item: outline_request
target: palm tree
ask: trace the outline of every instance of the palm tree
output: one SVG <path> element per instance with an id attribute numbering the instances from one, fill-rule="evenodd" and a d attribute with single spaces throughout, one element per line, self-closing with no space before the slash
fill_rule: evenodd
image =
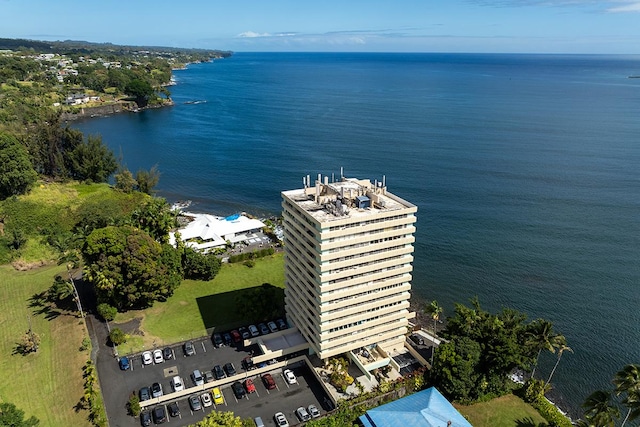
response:
<path id="1" fill-rule="evenodd" d="M 622 402 L 628 409 L 627 413 L 622 423 L 621 427 L 625 425 L 628 420 L 632 421 L 640 415 L 640 365 L 633 364 L 629 364 L 617 373 L 613 380 L 615 387 L 615 392 L 618 396 L 623 393 L 627 393 Z"/>
<path id="2" fill-rule="evenodd" d="M 84 318 L 84 314 L 81 303 L 79 295 L 73 278 L 72 269 L 78 268 L 80 264 L 80 259 L 76 250 L 69 250 L 62 253 L 58 260 L 58 265 L 65 264 L 68 272 L 69 280 L 73 288 L 73 293 L 74 299 L 76 303 L 82 318 Z"/>
<path id="3" fill-rule="evenodd" d="M 546 383 L 547 384 L 549 384 L 553 376 L 562 356 L 563 352 L 566 351 L 573 352 L 573 350 L 568 346 L 566 342 L 566 338 L 562 335 L 558 335 L 557 338 L 558 344 L 557 349 L 558 347 L 558 356 L 555 364 Z"/>
<path id="4" fill-rule="evenodd" d="M 430 315 L 433 320 L 433 328 L 434 338 L 437 337 L 436 324 L 439 319 L 444 309 L 438 304 L 437 300 L 433 300 L 430 304 L 426 305 L 424 311 L 426 314 Z M 435 347 L 432 347 L 431 352 L 431 366 L 433 366 L 434 353 Z"/>
<path id="5" fill-rule="evenodd" d="M 613 427 L 616 419 L 620 417 L 619 408 L 612 403 L 612 394 L 608 391 L 598 390 L 589 395 L 582 406 L 585 410 L 585 417 L 587 421 L 587 425 L 597 427 Z"/>
<path id="6" fill-rule="evenodd" d="M 560 335 L 553 332 L 553 325 L 550 321 L 542 319 L 537 319 L 530 324 L 527 334 L 527 339 L 526 344 L 532 347 L 532 349 L 537 350 L 537 354 L 531 375 L 532 379 L 534 377 L 540 355 L 543 350 L 547 350 L 552 353 L 555 353 L 555 349 L 560 345 L 559 339 Z"/>

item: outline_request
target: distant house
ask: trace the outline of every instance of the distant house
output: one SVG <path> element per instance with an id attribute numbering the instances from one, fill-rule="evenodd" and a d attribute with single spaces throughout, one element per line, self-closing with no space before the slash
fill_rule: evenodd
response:
<path id="1" fill-rule="evenodd" d="M 359 420 L 364 427 L 473 427 L 434 386 L 430 388 L 367 411 Z"/>
<path id="2" fill-rule="evenodd" d="M 87 103 L 93 98 L 86 94 L 72 94 L 74 95 L 67 96 L 67 97 L 64 102 L 65 105 L 79 105 Z"/>
<path id="3" fill-rule="evenodd" d="M 220 247 L 224 247 L 228 242 L 235 243 L 243 242 L 252 239 L 251 235 L 260 231 L 266 226 L 262 221 L 237 214 L 226 217 L 219 217 L 207 214 L 184 213 L 185 216 L 194 218 L 186 227 L 178 230 L 182 240 L 185 244 L 197 250 L 206 251 L 212 248 Z M 175 245 L 175 234 L 170 232 L 170 243 Z"/>

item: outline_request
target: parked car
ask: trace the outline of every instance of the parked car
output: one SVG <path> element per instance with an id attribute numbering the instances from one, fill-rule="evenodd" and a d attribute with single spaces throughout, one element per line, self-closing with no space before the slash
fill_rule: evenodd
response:
<path id="1" fill-rule="evenodd" d="M 258 328 L 255 325 L 251 324 L 253 325 L 249 325 L 248 329 L 251 336 L 252 337 L 256 337 L 260 335 Z"/>
<path id="2" fill-rule="evenodd" d="M 238 330 L 239 333 L 242 337 L 242 339 L 247 339 L 251 337 L 251 335 L 249 331 L 246 327 L 240 327 Z"/>
<path id="3" fill-rule="evenodd" d="M 268 327 L 271 333 L 277 332 L 278 330 L 278 328 L 275 322 L 271 321 L 267 323 L 267 327 Z"/>
<path id="4" fill-rule="evenodd" d="M 165 408 L 162 404 L 162 406 L 158 406 L 154 408 L 152 412 L 153 418 L 155 424 L 160 424 L 166 422 L 167 418 L 166 417 L 166 413 Z"/>
<path id="5" fill-rule="evenodd" d="M 217 405 L 224 404 L 224 399 L 223 395 L 220 390 L 221 389 L 217 387 L 212 390 L 213 399 L 215 404 Z"/>
<path id="6" fill-rule="evenodd" d="M 169 414 L 172 417 L 176 417 L 180 416 L 180 412 L 179 407 L 177 402 L 172 402 L 167 405 L 167 406 Z"/>
<path id="7" fill-rule="evenodd" d="M 277 325 L 279 330 L 284 330 L 288 328 L 287 324 L 286 323 L 283 318 L 279 318 L 275 321 Z"/>
<path id="8" fill-rule="evenodd" d="M 171 384 L 174 391 L 180 391 L 184 390 L 184 385 L 181 378 L 178 376 L 174 376 L 171 381 Z"/>
<path id="9" fill-rule="evenodd" d="M 119 359 L 119 366 L 121 370 L 127 370 L 130 368 L 130 364 L 129 359 L 125 356 L 124 356 Z"/>
<path id="10" fill-rule="evenodd" d="M 256 391 L 256 387 L 251 378 L 247 378 L 244 382 L 244 386 L 247 393 L 252 393 Z"/>
<path id="11" fill-rule="evenodd" d="M 189 341 L 189 342 L 184 343 L 183 348 L 185 356 L 190 356 L 195 355 L 195 348 L 193 342 Z"/>
<path id="12" fill-rule="evenodd" d="M 147 427 L 151 425 L 151 415 L 149 411 L 142 411 L 140 414 L 140 419 L 141 425 Z"/>
<path id="13" fill-rule="evenodd" d="M 307 411 L 304 407 L 299 407 L 295 412 L 299 420 L 303 422 L 310 420 L 311 418 Z"/>
<path id="14" fill-rule="evenodd" d="M 424 341 L 422 337 L 416 334 L 413 334 L 409 337 L 414 344 L 420 345 L 424 345 Z"/>
<path id="15" fill-rule="evenodd" d="M 271 375 L 272 374 L 267 373 L 263 375 L 262 376 L 262 380 L 265 386 L 268 390 L 272 390 L 276 388 L 276 384 L 275 381 Z"/>
<path id="16" fill-rule="evenodd" d="M 202 408 L 201 402 L 199 397 L 197 395 L 193 395 L 188 398 L 189 404 L 192 410 L 194 411 L 201 410 Z"/>
<path id="17" fill-rule="evenodd" d="M 229 377 L 236 375 L 236 371 L 234 366 L 233 364 L 229 362 L 224 365 L 224 369 Z"/>
<path id="18" fill-rule="evenodd" d="M 297 383 L 297 379 L 293 372 L 290 370 L 288 369 L 284 371 L 283 374 L 286 380 L 289 384 L 293 384 Z"/>
<path id="19" fill-rule="evenodd" d="M 231 387 L 237 399 L 242 399 L 245 395 L 246 393 L 244 388 L 242 384 L 238 381 L 237 381 L 233 383 Z"/>
<path id="20" fill-rule="evenodd" d="M 226 377 L 226 375 L 220 365 L 215 365 L 213 369 L 213 373 L 216 379 L 218 380 L 222 379 Z"/>
<path id="21" fill-rule="evenodd" d="M 204 379 L 201 373 L 198 369 L 195 369 L 191 375 L 193 381 L 196 386 L 200 386 L 204 384 Z"/>
<path id="22" fill-rule="evenodd" d="M 255 369 L 255 367 L 252 359 L 250 356 L 246 356 L 248 357 L 243 358 L 242 363 L 241 361 L 242 368 L 248 371 L 254 369 Z"/>
<path id="23" fill-rule="evenodd" d="M 223 344 L 223 339 L 221 334 L 219 333 L 214 333 L 213 336 L 213 342 L 215 346 L 216 347 L 218 348 L 222 346 Z"/>
<path id="24" fill-rule="evenodd" d="M 254 420 L 255 426 L 258 427 L 265 427 L 265 425 L 262 420 L 261 417 L 255 417 Z"/>
<path id="25" fill-rule="evenodd" d="M 261 335 L 266 335 L 270 333 L 270 331 L 269 329 L 265 323 L 260 323 L 258 326 L 258 328 L 260 332 Z"/>
<path id="26" fill-rule="evenodd" d="M 156 382 L 154 382 L 151 387 L 151 389 L 152 397 L 155 398 L 159 397 L 163 395 L 162 387 L 160 383 Z"/>
<path id="27" fill-rule="evenodd" d="M 202 406 L 203 405 L 204 407 L 208 407 L 212 406 L 213 402 L 211 398 L 211 395 L 207 392 L 206 392 L 201 395 Z"/>
<path id="28" fill-rule="evenodd" d="M 282 412 L 278 412 L 274 415 L 274 419 L 278 427 L 289 427 L 289 424 L 286 418 Z"/>
<path id="29" fill-rule="evenodd" d="M 226 332 L 222 334 L 223 341 L 225 345 L 230 346 L 232 342 L 232 337 L 230 333 L 228 332 Z"/>
<path id="30" fill-rule="evenodd" d="M 234 343 L 237 344 L 241 342 L 242 340 L 242 334 L 237 330 L 232 330 L 230 333 L 231 336 Z"/>
<path id="31" fill-rule="evenodd" d="M 204 375 L 204 379 L 205 383 L 208 383 L 214 381 L 214 377 L 212 372 L 210 371 L 205 371 Z"/>
<path id="32" fill-rule="evenodd" d="M 164 361 L 163 353 L 162 350 L 158 349 L 157 349 L 153 351 L 153 359 L 155 364 L 163 363 Z"/>
<path id="33" fill-rule="evenodd" d="M 308 412 L 311 416 L 312 418 L 316 418 L 320 416 L 320 413 L 318 409 L 315 405 L 312 404 L 308 406 Z"/>
<path id="34" fill-rule="evenodd" d="M 153 359 L 151 351 L 146 351 L 142 353 L 142 361 L 144 365 L 148 365 L 153 363 Z"/>
<path id="35" fill-rule="evenodd" d="M 149 400 L 151 397 L 151 393 L 149 387 L 141 387 L 139 391 L 139 400 L 142 401 Z"/>
<path id="36" fill-rule="evenodd" d="M 163 355 L 165 360 L 169 360 L 173 359 L 173 352 L 171 348 L 168 347 L 163 350 Z"/>

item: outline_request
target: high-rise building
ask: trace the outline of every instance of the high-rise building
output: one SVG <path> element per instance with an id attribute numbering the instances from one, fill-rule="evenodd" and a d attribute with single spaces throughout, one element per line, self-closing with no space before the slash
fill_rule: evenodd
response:
<path id="1" fill-rule="evenodd" d="M 287 315 L 309 342 L 311 351 L 323 359 L 361 348 L 371 348 L 377 345 L 386 350 L 403 347 L 409 319 L 416 315 L 409 310 L 414 237 L 417 207 L 387 191 L 385 179 L 376 181 L 340 178 L 329 183 L 329 177 L 319 178 L 311 185 L 309 176 L 303 179 L 303 188 L 282 192 L 285 235 L 285 307 Z"/>

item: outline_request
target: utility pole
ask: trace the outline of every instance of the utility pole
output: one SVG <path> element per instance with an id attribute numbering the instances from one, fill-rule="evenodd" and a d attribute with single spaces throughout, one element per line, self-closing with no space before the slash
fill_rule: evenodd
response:
<path id="1" fill-rule="evenodd" d="M 76 302 L 82 318 L 86 317 L 85 316 L 82 307 L 80 298 L 78 293 L 77 288 L 73 279 L 71 270 L 70 265 L 68 262 L 66 265 L 69 277 L 69 279 L 72 285 L 74 292 L 74 298 Z"/>

